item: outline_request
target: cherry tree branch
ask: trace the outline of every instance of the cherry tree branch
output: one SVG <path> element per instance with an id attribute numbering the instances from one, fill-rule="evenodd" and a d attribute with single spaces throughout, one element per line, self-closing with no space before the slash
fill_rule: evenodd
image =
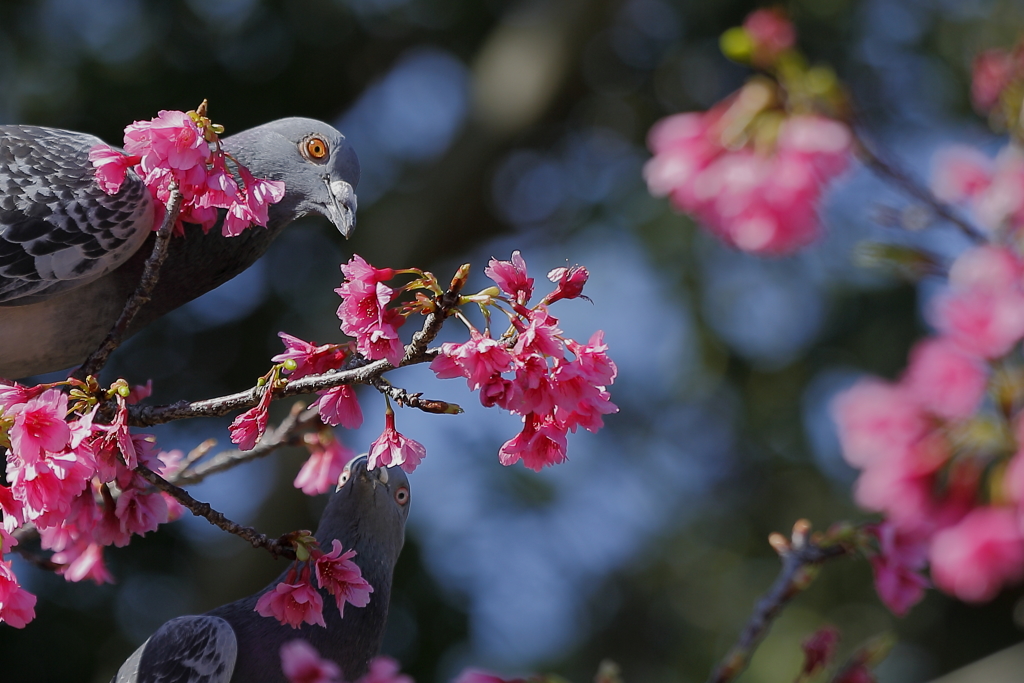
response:
<path id="1" fill-rule="evenodd" d="M 224 514 L 212 508 L 209 504 L 197 500 L 183 489 L 171 483 L 152 470 L 140 465 L 134 470 L 155 487 L 171 496 L 196 516 L 202 517 L 214 525 L 247 541 L 255 548 L 264 548 L 274 556 L 295 559 L 295 551 L 288 534 L 277 539 L 273 539 L 248 526 L 241 525 L 228 519 Z"/>
<path id="2" fill-rule="evenodd" d="M 720 662 L 709 678 L 707 683 L 727 683 L 733 680 L 746 669 L 756 649 L 768 632 L 775 619 L 786 605 L 809 586 L 815 577 L 815 571 L 820 564 L 827 560 L 847 555 L 851 552 L 849 547 L 840 543 L 824 543 L 809 538 L 810 524 L 805 520 L 799 520 L 794 526 L 792 538 L 789 542 L 781 534 L 773 534 L 770 541 L 782 559 L 782 567 L 778 576 L 766 594 L 758 601 L 737 642 Z"/>
<path id="3" fill-rule="evenodd" d="M 118 319 L 101 344 L 71 376 L 83 380 L 89 375 L 95 375 L 103 368 L 110 356 L 121 344 L 128 328 L 142 306 L 149 301 L 160 274 L 160 269 L 168 254 L 168 247 L 172 234 L 173 227 L 180 213 L 183 197 L 177 187 L 176 183 L 172 183 L 163 221 L 156 233 L 153 249 L 145 264 L 138 286 L 126 303 Z"/>
<path id="4" fill-rule="evenodd" d="M 254 448 L 248 451 L 227 450 L 217 454 L 209 460 L 193 467 L 188 466 L 167 479 L 174 484 L 195 484 L 204 480 L 207 476 L 230 469 L 240 464 L 269 455 L 282 446 L 300 445 L 302 434 L 316 425 L 321 425 L 318 414 L 314 411 L 304 411 L 304 404 L 297 402 L 293 407 L 288 416 L 276 427 L 268 431 Z"/>
<path id="5" fill-rule="evenodd" d="M 229 395 L 192 402 L 184 401 L 162 406 L 137 405 L 129 408 L 129 422 L 132 426 L 145 427 L 193 417 L 217 417 L 255 406 L 261 397 L 261 387 L 255 386 L 249 389 Z M 317 375 L 311 375 L 287 382 L 282 388 L 274 389 L 274 400 L 291 396 L 310 394 L 349 384 L 366 384 L 377 387 L 383 374 L 396 368 L 387 360 L 376 360 L 354 368 Z M 461 269 L 448 291 L 438 298 L 435 309 L 426 316 L 422 328 L 414 334 L 399 367 L 432 361 L 440 350 L 428 348 L 439 332 L 445 320 L 458 304 L 459 294 L 464 280 Z M 444 402 L 428 400 L 403 392 L 403 404 L 431 412 L 449 412 Z"/>
<path id="6" fill-rule="evenodd" d="M 14 546 L 11 550 L 18 553 L 23 559 L 41 569 L 46 571 L 55 572 L 65 565 L 54 562 L 50 559 L 44 556 L 29 550 L 21 545 L 21 540 L 19 540 L 19 545 Z"/>
<path id="7" fill-rule="evenodd" d="M 954 208 L 938 199 L 932 191 L 912 177 L 907 171 L 896 164 L 893 160 L 884 158 L 863 135 L 856 134 L 855 145 L 859 157 L 870 170 L 878 176 L 890 181 L 904 193 L 928 206 L 936 216 L 955 225 L 968 237 L 976 242 L 986 242 L 987 238 L 980 229 L 960 216 Z"/>

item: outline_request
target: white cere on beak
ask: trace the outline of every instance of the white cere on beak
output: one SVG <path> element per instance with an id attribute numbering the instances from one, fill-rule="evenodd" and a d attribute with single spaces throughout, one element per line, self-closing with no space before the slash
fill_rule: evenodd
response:
<path id="1" fill-rule="evenodd" d="M 379 470 L 378 478 L 381 483 L 386 485 L 388 482 L 388 478 L 389 478 L 387 469 L 385 467 L 381 467 Z"/>

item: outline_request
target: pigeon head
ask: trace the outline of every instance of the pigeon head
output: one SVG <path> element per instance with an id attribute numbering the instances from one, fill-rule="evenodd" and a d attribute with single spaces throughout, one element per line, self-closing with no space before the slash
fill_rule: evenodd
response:
<path id="1" fill-rule="evenodd" d="M 409 514 L 410 490 L 408 476 L 398 467 L 367 469 L 367 457 L 363 455 L 349 462 L 340 476 L 336 490 L 328 502 L 315 535 L 320 542 L 328 547 L 331 539 L 338 538 L 346 548 L 355 548 L 359 554 L 380 555 L 393 566 L 404 543 L 404 527 Z"/>
<path id="2" fill-rule="evenodd" d="M 223 139 L 223 148 L 250 170 L 255 177 L 281 181 L 285 184 L 285 195 L 282 201 L 270 207 L 270 221 L 288 222 L 309 213 L 318 213 L 327 217 L 346 238 L 354 230 L 357 202 L 354 189 L 358 183 L 360 172 L 357 156 L 342 134 L 330 125 L 313 119 L 293 117 L 276 120 Z"/>

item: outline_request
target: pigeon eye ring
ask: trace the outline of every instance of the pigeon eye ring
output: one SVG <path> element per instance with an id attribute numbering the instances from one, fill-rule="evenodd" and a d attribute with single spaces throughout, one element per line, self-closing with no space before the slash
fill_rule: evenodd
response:
<path id="1" fill-rule="evenodd" d="M 316 162 L 325 162 L 329 154 L 329 145 L 323 138 L 314 135 L 303 140 L 301 144 L 301 151 L 304 156 L 311 161 Z"/>

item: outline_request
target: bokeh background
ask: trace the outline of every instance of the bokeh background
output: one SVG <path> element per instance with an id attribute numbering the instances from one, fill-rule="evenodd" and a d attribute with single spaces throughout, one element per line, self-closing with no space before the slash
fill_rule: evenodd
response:
<path id="1" fill-rule="evenodd" d="M 86 131 L 117 143 L 126 124 L 165 109 L 190 109 L 209 97 L 212 118 L 233 131 L 291 114 L 335 122 L 357 149 L 363 166 L 358 231 L 347 243 L 321 217 L 299 221 L 246 273 L 146 330 L 118 352 L 107 374 L 140 383 L 153 378 L 155 402 L 219 395 L 249 386 L 279 350 L 278 329 L 322 342 L 342 339 L 334 313 L 340 263 L 356 251 L 378 266 L 429 268 L 446 278 L 464 261 L 473 262 L 479 286 L 487 259 L 521 249 L 536 277 L 567 261 L 590 267 L 589 302 L 563 302 L 553 312 L 577 339 L 603 328 L 620 372 L 611 394 L 621 410 L 600 434 L 571 437 L 569 464 L 538 473 L 498 465 L 496 451 L 518 428 L 516 419 L 480 408 L 459 382 L 438 382 L 422 367 L 392 373 L 395 384 L 468 407 L 458 417 L 399 412 L 399 429 L 427 445 L 429 457 L 414 475 L 409 537 L 397 573 L 386 648 L 420 683 L 447 682 L 467 663 L 510 673 L 550 670 L 578 682 L 589 681 L 603 657 L 619 661 L 629 683 L 702 681 L 778 570 L 766 536 L 805 516 L 821 528 L 840 519 L 863 519 L 849 498 L 854 472 L 842 462 L 829 416 L 829 399 L 865 371 L 894 377 L 925 325 L 921 313 L 936 283 L 911 284 L 855 264 L 856 246 L 865 239 L 928 240 L 930 247 L 950 255 L 965 246 L 950 229 L 910 235 L 875 221 L 909 205 L 859 167 L 844 175 L 823 209 L 828 235 L 820 244 L 792 258 L 761 260 L 725 249 L 647 194 L 640 175 L 649 125 L 669 113 L 706 108 L 741 84 L 748 72 L 720 56 L 716 38 L 757 5 L 739 0 L 279 0 L 0 0 L 0 122 L 40 124 Z M 810 59 L 832 64 L 850 87 L 870 134 L 921 178 L 938 146 L 952 140 L 999 146 L 968 105 L 969 63 L 975 51 L 1013 43 L 1024 24 L 1024 10 L 1013 0 L 794 0 L 786 3 Z M 283 565 L 200 522 L 188 518 L 107 554 L 117 585 L 70 584 L 20 563 L 16 571 L 40 598 L 35 623 L 20 631 L 0 625 L 0 680 L 106 682 L 123 659 L 161 623 L 174 615 L 202 611 L 258 589 L 280 572 Z M 1024 605 L 1015 591 L 986 606 L 968 607 L 933 593 L 906 619 L 896 620 L 877 602 L 866 562 L 844 561 L 828 566 L 819 581 L 779 621 L 744 681 L 793 681 L 800 662 L 799 640 L 826 621 L 842 628 L 846 651 L 873 634 L 894 629 L 901 641 L 879 672 L 881 681 L 922 682 L 1020 640 Z M 305 454 L 292 449 L 196 486 L 193 493 L 238 520 L 273 534 L 314 525 L 324 500 L 306 498 L 290 484 Z M 227 444 L 226 420 L 206 420 L 156 429 L 162 447 L 187 449 L 212 436 Z M 367 425 L 340 438 L 363 451 L 383 425 L 383 401 L 371 391 L 362 395 Z"/>

